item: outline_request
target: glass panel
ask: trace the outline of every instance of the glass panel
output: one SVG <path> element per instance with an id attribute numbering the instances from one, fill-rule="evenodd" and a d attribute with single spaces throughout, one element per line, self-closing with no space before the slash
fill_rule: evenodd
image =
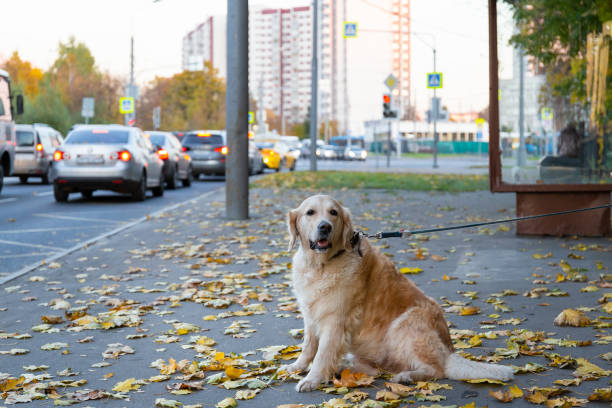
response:
<path id="1" fill-rule="evenodd" d="M 29 146 L 33 146 L 34 144 L 35 136 L 34 138 L 34 133 L 30 131 L 23 131 L 17 130 L 16 132 L 17 142 L 17 146 L 20 147 Z"/>
<path id="2" fill-rule="evenodd" d="M 128 143 L 129 135 L 128 131 L 118 130 L 96 129 L 88 129 L 86 130 L 76 130 L 71 133 L 66 140 L 66 144 L 123 144 Z"/>
<path id="3" fill-rule="evenodd" d="M 8 80 L 4 77 L 0 76 L 0 119 L 5 120 L 11 120 L 10 113 L 9 85 Z"/>
<path id="4" fill-rule="evenodd" d="M 612 5 L 598 8 L 595 2 L 562 2 L 555 6 L 544 0 L 520 1 L 498 3 L 499 107 L 502 181 L 511 184 L 593 184 L 612 183 L 612 99 L 611 95 L 612 63 L 610 40 L 612 21 L 606 21 L 612 14 Z"/>

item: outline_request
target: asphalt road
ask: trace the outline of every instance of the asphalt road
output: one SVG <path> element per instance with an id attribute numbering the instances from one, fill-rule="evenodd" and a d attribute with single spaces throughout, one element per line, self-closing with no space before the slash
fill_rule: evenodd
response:
<path id="1" fill-rule="evenodd" d="M 201 178 L 188 188 L 179 188 L 175 190 L 166 190 L 163 197 L 153 197 L 150 190 L 144 202 L 133 202 L 129 196 L 106 191 L 96 191 L 91 199 L 85 199 L 79 194 L 71 194 L 68 203 L 55 203 L 52 185 L 43 185 L 36 179 L 30 181 L 26 184 L 20 184 L 16 177 L 5 178 L 5 184 L 0 197 L 0 278 L 69 248 L 161 209 L 196 197 L 224 185 L 223 178 Z"/>

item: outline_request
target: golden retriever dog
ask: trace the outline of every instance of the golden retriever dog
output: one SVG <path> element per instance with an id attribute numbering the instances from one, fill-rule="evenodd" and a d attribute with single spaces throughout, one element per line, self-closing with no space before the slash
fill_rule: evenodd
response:
<path id="1" fill-rule="evenodd" d="M 487 378 L 505 380 L 513 379 L 513 369 L 505 366 L 476 362 L 466 359 L 455 353 L 443 311 L 436 301 L 426 295 L 410 280 L 397 271 L 392 262 L 369 244 L 367 239 L 354 232 L 350 212 L 330 196 L 316 195 L 308 198 L 288 214 L 289 250 L 299 243 L 299 247 L 293 258 L 292 269 L 293 286 L 304 321 L 304 337 L 302 353 L 295 362 L 281 369 L 290 372 L 305 372 L 310 365 L 309 373 L 297 384 L 296 390 L 302 392 L 314 390 L 339 371 L 343 356 L 352 360 L 352 371 L 375 375 L 381 370 L 395 374 L 393 382 L 409 382 L 436 378 L 467 379 Z"/>

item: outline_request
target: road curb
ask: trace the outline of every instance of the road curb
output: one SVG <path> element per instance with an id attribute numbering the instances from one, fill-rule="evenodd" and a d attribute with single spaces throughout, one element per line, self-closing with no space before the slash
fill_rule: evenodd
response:
<path id="1" fill-rule="evenodd" d="M 65 256 L 94 244 L 99 241 L 122 232 L 143 222 L 156 217 L 162 214 L 176 209 L 187 204 L 195 202 L 208 196 L 213 195 L 226 187 L 219 187 L 195 197 L 163 208 L 129 223 L 99 235 L 53 255 L 42 260 L 24 267 L 18 271 L 0 279 L 0 286 L 26 274 L 38 268 L 49 264 Z"/>

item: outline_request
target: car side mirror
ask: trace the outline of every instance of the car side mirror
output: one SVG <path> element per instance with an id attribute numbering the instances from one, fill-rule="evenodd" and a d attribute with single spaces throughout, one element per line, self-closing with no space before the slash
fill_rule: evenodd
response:
<path id="1" fill-rule="evenodd" d="M 16 115 L 22 115 L 24 112 L 24 102 L 23 95 L 19 94 L 16 97 Z"/>

